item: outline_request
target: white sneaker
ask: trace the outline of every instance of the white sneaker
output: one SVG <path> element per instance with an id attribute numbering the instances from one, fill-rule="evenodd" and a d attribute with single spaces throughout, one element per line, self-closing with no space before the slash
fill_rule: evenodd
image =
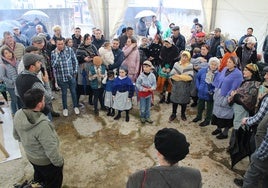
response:
<path id="1" fill-rule="evenodd" d="M 76 115 L 80 114 L 79 108 L 77 106 L 76 108 L 75 106 L 74 111 Z"/>
<path id="2" fill-rule="evenodd" d="M 68 115 L 68 109 L 64 109 L 63 112 L 63 116 L 67 117 Z"/>

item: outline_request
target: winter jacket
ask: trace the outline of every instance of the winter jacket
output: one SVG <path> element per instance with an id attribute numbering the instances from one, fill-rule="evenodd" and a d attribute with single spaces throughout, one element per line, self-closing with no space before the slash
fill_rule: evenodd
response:
<path id="1" fill-rule="evenodd" d="M 196 77 L 196 87 L 198 91 L 198 98 L 208 101 L 213 99 L 213 95 L 215 87 L 214 87 L 211 82 L 210 84 L 206 83 L 205 78 L 206 80 L 206 75 L 208 71 L 209 68 L 203 68 L 199 70 Z M 214 79 L 217 73 L 217 72 L 214 73 Z"/>
<path id="2" fill-rule="evenodd" d="M 42 166 L 52 164 L 59 167 L 63 166 L 64 161 L 62 156 L 59 151 L 59 140 L 56 132 L 52 124 L 42 112 L 38 112 L 28 109 L 21 109 L 14 115 L 14 124 L 13 135 L 15 139 L 22 143 L 24 149 L 27 157 L 30 162 L 36 165 Z"/>
<path id="3" fill-rule="evenodd" d="M 187 167 L 182 167 L 174 165 L 172 166 L 156 166 L 145 170 L 147 171 L 142 170 L 135 173 L 130 176 L 127 183 L 126 188 L 136 188 L 141 187 L 142 183 L 144 188 L 171 188 L 169 187 L 176 188 L 201 188 L 202 186 L 202 180 L 200 171 L 196 169 Z"/>
<path id="4" fill-rule="evenodd" d="M 108 66 L 108 68 L 109 70 L 118 69 L 121 65 L 124 60 L 124 54 L 122 50 L 120 49 L 112 49 L 112 50 L 114 57 L 114 62 L 113 64 Z"/>
<path id="5" fill-rule="evenodd" d="M 4 81 L 4 84 L 5 82 L 7 88 L 15 88 L 15 81 L 17 77 L 18 76 L 17 71 L 18 62 L 16 62 L 16 66 L 14 66 L 7 62 L 6 60 L 2 59 L 2 63 L 0 65 L 0 80 Z"/>
<path id="6" fill-rule="evenodd" d="M 136 46 L 133 50 L 132 46 L 126 46 L 123 48 L 124 56 L 125 54 L 125 59 L 122 64 L 123 65 L 127 66 L 128 70 L 128 74 L 132 75 L 136 75 L 137 77 L 139 70 L 140 60 L 140 56 L 138 48 Z"/>

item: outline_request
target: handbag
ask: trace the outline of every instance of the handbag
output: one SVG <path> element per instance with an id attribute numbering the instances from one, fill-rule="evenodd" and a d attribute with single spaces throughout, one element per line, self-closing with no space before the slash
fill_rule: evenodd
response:
<path id="1" fill-rule="evenodd" d="M 6 90 L 6 84 L 4 82 L 0 82 L 0 92 L 5 92 Z"/>

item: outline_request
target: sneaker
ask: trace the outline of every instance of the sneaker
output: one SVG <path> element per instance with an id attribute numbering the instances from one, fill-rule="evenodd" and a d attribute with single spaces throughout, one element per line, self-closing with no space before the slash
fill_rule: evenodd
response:
<path id="1" fill-rule="evenodd" d="M 74 111 L 76 115 L 80 114 L 80 111 L 78 107 L 76 107 L 75 106 Z"/>
<path id="2" fill-rule="evenodd" d="M 192 122 L 197 122 L 201 120 L 201 119 L 197 117 L 193 119 Z"/>
<path id="3" fill-rule="evenodd" d="M 144 124 L 146 122 L 145 118 L 141 118 L 140 120 L 142 121 L 140 122 Z"/>
<path id="4" fill-rule="evenodd" d="M 152 123 L 154 123 L 152 122 L 154 121 L 149 118 L 147 118 L 146 121 L 147 122 L 151 124 Z"/>
<path id="5" fill-rule="evenodd" d="M 64 109 L 63 112 L 63 116 L 67 117 L 68 115 L 68 109 Z"/>
<path id="6" fill-rule="evenodd" d="M 169 121 L 173 121 L 176 117 L 176 114 L 172 114 L 169 118 Z"/>

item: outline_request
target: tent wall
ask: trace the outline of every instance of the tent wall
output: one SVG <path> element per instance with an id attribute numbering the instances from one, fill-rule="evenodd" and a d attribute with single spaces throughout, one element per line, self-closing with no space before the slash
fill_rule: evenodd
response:
<path id="1" fill-rule="evenodd" d="M 218 27 L 222 29 L 222 33 L 229 36 L 229 38 L 233 38 L 238 39 L 245 34 L 248 27 L 252 27 L 254 29 L 253 33 L 256 37 L 258 41 L 258 52 L 261 52 L 262 47 L 265 36 L 268 34 L 268 19 L 267 8 L 266 6 L 268 1 L 264 0 L 252 1 L 239 0 L 233 1 L 235 0 L 222 0 L 217 2 L 217 7 L 216 16 L 215 27 Z"/>
<path id="2" fill-rule="evenodd" d="M 125 12 L 128 6 L 128 0 L 88 0 L 88 3 L 89 9 L 92 19 L 94 26 L 103 30 L 106 38 L 110 38 L 116 33 L 117 27 L 118 29 L 123 21 L 123 20 Z"/>

